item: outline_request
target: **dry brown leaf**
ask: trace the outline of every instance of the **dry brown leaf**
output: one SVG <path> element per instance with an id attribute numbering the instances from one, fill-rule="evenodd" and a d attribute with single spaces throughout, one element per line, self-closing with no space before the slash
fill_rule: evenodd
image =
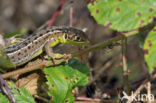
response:
<path id="1" fill-rule="evenodd" d="M 33 95 L 37 94 L 38 89 L 40 84 L 38 81 L 39 81 L 39 76 L 40 78 L 39 74 L 35 73 L 34 73 L 32 74 L 31 74 L 26 77 L 19 79 L 16 83 L 17 86 L 20 87 L 24 87 L 25 88 Z"/>

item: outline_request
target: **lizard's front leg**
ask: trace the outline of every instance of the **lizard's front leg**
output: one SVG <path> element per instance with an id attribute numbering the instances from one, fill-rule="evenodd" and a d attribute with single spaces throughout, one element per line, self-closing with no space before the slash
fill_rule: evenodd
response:
<path id="1" fill-rule="evenodd" d="M 71 59 L 71 57 L 70 53 L 69 55 L 66 54 L 54 53 L 52 48 L 50 47 L 53 47 L 57 45 L 59 43 L 55 43 L 54 41 L 51 41 L 47 42 L 45 46 L 45 50 L 48 56 L 51 57 L 53 63 L 55 66 L 55 60 L 67 61 L 65 62 L 67 62 L 70 57 Z"/>

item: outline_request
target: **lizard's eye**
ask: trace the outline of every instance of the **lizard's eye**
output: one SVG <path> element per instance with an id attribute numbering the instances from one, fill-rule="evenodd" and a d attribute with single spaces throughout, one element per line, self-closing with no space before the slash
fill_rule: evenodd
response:
<path id="1" fill-rule="evenodd" d="M 75 40 L 78 41 L 80 41 L 81 38 L 79 36 L 75 36 Z"/>
<path id="2" fill-rule="evenodd" d="M 64 39 L 68 39 L 68 34 L 66 33 L 64 37 L 66 38 Z"/>

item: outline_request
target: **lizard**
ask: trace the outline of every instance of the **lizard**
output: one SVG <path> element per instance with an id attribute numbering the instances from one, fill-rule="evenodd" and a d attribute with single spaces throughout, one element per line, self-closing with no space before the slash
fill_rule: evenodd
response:
<path id="1" fill-rule="evenodd" d="M 58 59 L 64 57 L 66 57 L 66 54 L 62 54 L 54 53 L 52 49 L 52 47 L 56 46 L 56 45 L 61 43 L 65 44 L 82 45 L 89 45 L 89 40 L 86 34 L 82 31 L 78 29 L 76 29 L 72 27 L 50 27 L 50 28 L 43 30 L 42 30 L 31 35 L 25 38 L 24 40 L 20 41 L 17 43 L 10 45 L 7 47 L 5 47 L 5 51 L 10 60 L 16 68 L 17 67 L 27 63 L 28 62 L 33 59 L 40 55 L 45 51 L 46 52 L 48 56 L 52 58 L 52 60 L 54 59 Z M 65 47 L 64 49 L 66 49 Z"/>

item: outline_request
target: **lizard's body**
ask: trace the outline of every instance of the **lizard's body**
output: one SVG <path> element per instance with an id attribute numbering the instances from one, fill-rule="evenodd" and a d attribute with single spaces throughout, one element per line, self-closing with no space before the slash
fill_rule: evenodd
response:
<path id="1" fill-rule="evenodd" d="M 53 28 L 46 29 L 32 35 L 31 35 L 25 39 L 15 44 L 11 45 L 7 47 L 6 48 L 6 52 L 12 62 L 15 66 L 19 66 L 27 62 L 41 54 L 45 50 L 47 53 L 46 49 L 47 50 L 46 48 L 53 47 L 58 44 L 60 43 L 77 44 L 83 45 L 88 43 L 88 39 L 86 35 L 80 30 L 75 29 L 70 27 L 51 27 Z"/>

